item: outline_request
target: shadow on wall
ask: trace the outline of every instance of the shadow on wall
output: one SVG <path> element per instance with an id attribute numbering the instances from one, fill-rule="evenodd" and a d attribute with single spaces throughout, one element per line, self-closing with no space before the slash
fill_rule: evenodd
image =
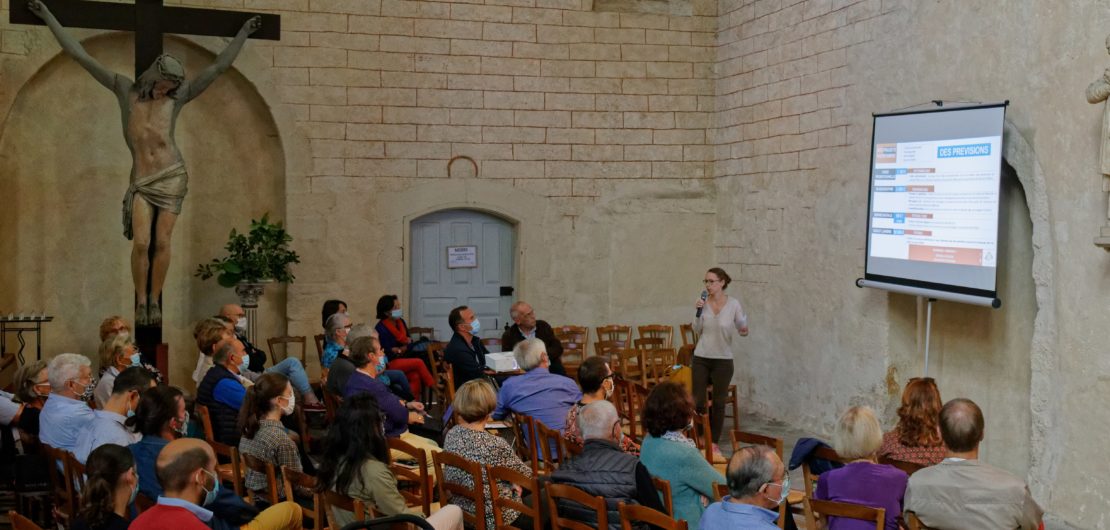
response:
<path id="1" fill-rule="evenodd" d="M 48 61 L 20 90 L 0 134 L 0 256 L 0 286 L 0 308 L 44 309 L 57 318 L 44 331 L 44 356 L 70 350 L 96 357 L 99 319 L 114 313 L 132 320 L 133 290 L 130 269 L 131 244 L 122 235 L 121 203 L 129 182 L 131 159 L 123 139 L 120 112 L 114 97 L 68 57 L 59 55 Z M 164 340 L 170 344 L 170 381 L 184 387 L 195 360 L 190 324 L 201 317 L 214 314 L 220 304 L 235 301 L 233 291 L 191 277 L 197 264 L 221 254 L 231 227 L 246 228 L 250 220 L 268 212 L 279 219 L 285 217 L 284 160 L 276 126 L 265 102 L 247 79 L 232 69 L 178 115 L 176 138 L 189 170 L 189 191 L 173 235 L 172 259 L 164 294 Z M 89 52 L 111 70 L 132 76 L 133 41 L 129 33 L 99 35 L 83 43 Z M 284 334 L 285 289 L 270 289 L 260 308 L 259 337 Z M 165 50 L 183 59 L 190 76 L 211 63 L 213 54 L 182 39 L 168 38 Z"/>

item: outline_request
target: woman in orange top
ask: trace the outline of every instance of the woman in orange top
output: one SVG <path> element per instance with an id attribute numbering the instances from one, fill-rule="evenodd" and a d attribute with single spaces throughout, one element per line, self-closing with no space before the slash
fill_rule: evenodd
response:
<path id="1" fill-rule="evenodd" d="M 938 421 L 942 403 L 939 391 L 933 378 L 911 378 L 906 384 L 898 411 L 899 421 L 896 427 L 883 436 L 883 442 L 879 452 L 880 456 L 895 460 L 926 466 L 935 465 L 945 458 L 947 451 L 939 432 Z"/>

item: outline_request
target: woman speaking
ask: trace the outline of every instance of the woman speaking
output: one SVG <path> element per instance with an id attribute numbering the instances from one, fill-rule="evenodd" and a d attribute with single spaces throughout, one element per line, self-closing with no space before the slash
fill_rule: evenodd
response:
<path id="1" fill-rule="evenodd" d="M 708 270 L 704 278 L 705 291 L 696 303 L 698 317 L 694 323 L 694 329 L 699 335 L 692 363 L 692 386 L 698 412 L 704 412 L 707 396 L 707 385 L 712 385 L 712 408 L 710 412 L 710 421 L 715 454 L 719 452 L 716 442 L 721 435 L 727 393 L 734 371 L 734 361 L 738 336 L 748 336 L 747 315 L 738 299 L 724 293 L 732 279 L 723 269 L 715 267 Z"/>

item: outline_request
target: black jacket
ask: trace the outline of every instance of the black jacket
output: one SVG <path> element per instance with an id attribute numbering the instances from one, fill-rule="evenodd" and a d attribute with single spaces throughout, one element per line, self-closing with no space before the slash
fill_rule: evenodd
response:
<path id="1" fill-rule="evenodd" d="M 636 456 L 623 452 L 615 442 L 597 439 L 588 439 L 581 454 L 563 464 L 552 473 L 551 480 L 556 483 L 574 486 L 591 495 L 604 497 L 607 505 L 609 530 L 619 530 L 622 524 L 618 509 L 618 503 L 639 504 L 665 513 L 665 509 L 649 473 Z M 559 502 L 558 509 L 563 516 L 597 527 L 597 515 L 591 510 L 582 509 L 579 504 Z"/>
<path id="2" fill-rule="evenodd" d="M 216 385 L 223 379 L 234 379 L 239 384 L 237 377 L 225 367 L 217 365 L 210 368 L 197 388 L 197 402 L 208 408 L 215 438 L 218 442 L 238 448 L 240 437 L 240 432 L 238 426 L 239 411 L 215 400 L 213 395 Z"/>
<path id="3" fill-rule="evenodd" d="M 247 339 L 245 335 L 236 331 L 236 338 L 243 343 L 246 351 L 250 356 L 250 361 L 247 368 L 252 372 L 259 373 L 264 372 L 266 362 L 269 356 L 264 352 L 256 347 Z"/>
<path id="4" fill-rule="evenodd" d="M 488 351 L 478 337 L 473 337 L 469 346 L 460 334 L 455 332 L 444 350 L 445 360 L 452 364 L 455 389 L 459 388 L 467 381 L 484 377 L 485 361 L 485 355 Z"/>
<path id="5" fill-rule="evenodd" d="M 544 342 L 550 362 L 549 372 L 561 375 L 567 375 L 561 361 L 563 350 L 562 344 L 556 336 L 551 326 L 546 321 L 536 320 L 535 336 Z M 524 336 L 518 325 L 514 324 L 502 334 L 502 345 L 503 351 L 511 351 L 516 344 L 524 340 Z"/>

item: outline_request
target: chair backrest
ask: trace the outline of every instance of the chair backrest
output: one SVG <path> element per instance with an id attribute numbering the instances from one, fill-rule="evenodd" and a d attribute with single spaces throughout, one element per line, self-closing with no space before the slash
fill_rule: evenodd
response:
<path id="1" fill-rule="evenodd" d="M 687 521 L 674 519 L 672 516 L 644 506 L 627 504 L 620 502 L 617 507 L 621 517 L 621 526 L 622 530 L 633 530 L 635 523 L 646 523 L 657 529 L 668 530 L 688 530 L 688 525 Z"/>
<path id="2" fill-rule="evenodd" d="M 631 413 L 630 422 L 629 435 L 638 442 L 642 440 L 646 437 L 646 432 L 642 418 L 642 412 L 650 391 L 647 387 L 636 383 L 629 383 L 628 387 L 629 393 L 628 400 Z"/>
<path id="3" fill-rule="evenodd" d="M 272 504 L 276 504 L 280 502 L 280 496 L 278 486 L 277 475 L 275 467 L 272 463 L 253 456 L 247 453 L 240 453 L 240 458 L 247 469 L 265 475 L 267 482 L 266 490 L 261 491 L 265 496 L 266 500 Z M 253 495 L 248 495 L 249 499 Z"/>
<path id="4" fill-rule="evenodd" d="M 806 521 L 806 528 L 828 528 L 828 517 L 831 516 L 861 520 L 875 523 L 876 530 L 884 530 L 886 509 L 841 502 L 813 499 L 807 496 L 803 501 Z"/>
<path id="5" fill-rule="evenodd" d="M 277 337 L 272 337 L 267 339 L 268 347 L 270 351 L 271 362 L 275 365 L 289 356 L 289 351 L 292 345 L 299 345 L 300 354 L 299 357 L 303 364 L 307 365 L 306 348 L 306 337 L 302 336 L 281 336 Z M 274 347 L 278 345 L 282 345 L 282 355 L 279 357 Z"/>
<path id="6" fill-rule="evenodd" d="M 668 347 L 665 338 L 649 337 L 647 338 L 638 338 L 632 341 L 636 349 L 662 349 Z"/>
<path id="7" fill-rule="evenodd" d="M 928 527 L 923 524 L 913 511 L 907 511 L 904 513 L 907 530 L 934 530 L 930 527 Z M 1043 530 L 1043 523 L 1041 527 Z"/>
<path id="8" fill-rule="evenodd" d="M 645 378 L 649 384 L 653 385 L 668 380 L 673 366 L 675 364 L 676 354 L 674 350 L 670 348 L 656 348 L 654 349 L 641 349 L 640 354 L 645 373 Z"/>
<path id="9" fill-rule="evenodd" d="M 43 530 L 42 528 L 29 519 L 12 510 L 8 512 L 8 517 L 11 524 L 12 530 Z"/>
<path id="10" fill-rule="evenodd" d="M 638 326 L 637 330 L 638 334 L 641 339 L 652 338 L 665 340 L 663 348 L 673 348 L 673 335 L 674 327 L 669 325 L 655 324 L 651 325 Z"/>
<path id="11" fill-rule="evenodd" d="M 152 507 L 156 504 L 155 500 L 141 492 L 138 492 L 136 495 L 134 504 L 137 512 L 140 514 L 148 509 Z"/>
<path id="12" fill-rule="evenodd" d="M 680 324 L 680 330 L 683 346 L 696 346 L 698 337 L 691 323 Z"/>
<path id="13" fill-rule="evenodd" d="M 488 492 L 492 501 L 492 506 L 495 524 L 495 529 L 489 530 L 509 530 L 515 527 L 504 522 L 502 510 L 507 509 L 515 510 L 529 517 L 533 522 L 534 530 L 543 530 L 544 526 L 539 507 L 540 492 L 538 482 L 534 475 L 529 477 L 512 469 L 496 466 L 486 466 L 486 472 L 488 479 Z M 530 495 L 533 500 L 533 507 L 499 495 L 498 484 L 501 482 L 506 482 L 514 486 L 520 487 L 523 495 Z"/>
<path id="14" fill-rule="evenodd" d="M 652 477 L 653 483 L 660 496 L 664 506 L 666 514 L 673 517 L 673 501 L 672 492 L 669 481 L 656 477 Z"/>
<path id="15" fill-rule="evenodd" d="M 78 496 L 78 500 L 85 487 L 86 475 L 86 465 L 78 461 L 73 453 L 66 452 L 67 464 L 69 466 L 70 478 L 74 485 L 74 493 Z"/>
<path id="16" fill-rule="evenodd" d="M 430 342 L 425 352 L 435 384 L 434 391 L 441 394 L 441 399 L 449 403 L 453 400 L 447 398 L 449 391 L 453 399 L 453 384 L 449 388 L 449 383 L 453 383 L 453 378 L 450 374 L 449 366 L 444 357 L 444 350 L 447 343 L 439 342 Z"/>
<path id="17" fill-rule="evenodd" d="M 449 404 L 453 403 L 455 395 L 456 387 L 453 371 L 453 364 L 445 361 L 443 364 L 444 386 L 446 403 Z"/>
<path id="18" fill-rule="evenodd" d="M 541 420 L 534 420 L 535 437 L 537 441 L 534 445 L 539 447 L 543 460 L 540 472 L 544 474 L 549 474 L 558 468 L 559 463 L 563 462 L 568 453 L 565 440 L 560 430 L 548 428 Z"/>
<path id="19" fill-rule="evenodd" d="M 343 527 L 335 518 L 334 509 L 341 509 L 353 513 L 353 521 L 357 522 L 366 521 L 368 517 L 372 518 L 376 515 L 373 509 L 366 506 L 364 502 L 336 492 L 332 490 L 325 490 L 321 496 L 322 507 L 329 529 L 338 529 Z"/>
<path id="20" fill-rule="evenodd" d="M 330 426 L 336 415 L 338 410 L 342 404 L 342 398 L 328 390 L 325 385 L 322 389 L 326 413 L 325 418 L 325 422 Z"/>
<path id="21" fill-rule="evenodd" d="M 693 423 L 693 428 L 686 431 L 687 436 L 693 440 L 697 448 L 702 450 L 708 463 L 713 466 L 714 461 L 712 447 L 713 443 L 708 412 L 704 414 L 695 413 L 692 419 Z"/>
<path id="22" fill-rule="evenodd" d="M 405 456 L 405 460 L 415 461 L 415 467 L 402 464 L 395 460 L 388 466 L 398 480 L 401 494 L 409 506 L 420 506 L 425 516 L 431 516 L 432 482 L 428 469 L 426 452 L 398 438 L 387 438 L 388 447 L 395 453 L 401 453 Z"/>
<path id="23" fill-rule="evenodd" d="M 199 403 L 194 403 L 194 411 L 200 421 L 206 442 L 207 440 L 210 444 L 216 441 L 214 435 L 214 431 L 209 410 L 206 405 L 203 405 Z"/>
<path id="24" fill-rule="evenodd" d="M 514 448 L 521 459 L 530 465 L 534 476 L 540 473 L 539 462 L 540 454 L 537 448 L 536 421 L 530 416 L 525 415 L 514 412 L 511 414 L 514 439 Z"/>
<path id="25" fill-rule="evenodd" d="M 314 341 L 318 354 L 318 359 L 321 363 L 322 367 L 322 361 L 324 349 L 325 334 L 315 334 L 314 337 Z"/>
<path id="26" fill-rule="evenodd" d="M 802 465 L 806 496 L 812 498 L 814 486 L 820 474 L 813 471 L 809 463 L 808 457 Z M 832 448 L 826 447 L 818 447 L 811 453 L 810 458 L 818 458 L 826 460 L 847 463 L 847 461 L 841 457 Z"/>
<path id="27" fill-rule="evenodd" d="M 726 496 L 730 495 L 730 489 L 726 484 L 722 484 L 715 482 L 713 484 L 714 490 L 716 494 L 716 500 L 722 500 Z"/>
<path id="28" fill-rule="evenodd" d="M 230 480 L 236 495 L 242 497 L 244 493 L 244 472 L 237 448 L 215 441 L 208 441 L 209 446 L 212 448 L 217 457 L 217 462 L 223 462 L 217 466 L 217 471 L 221 480 Z"/>
<path id="29" fill-rule="evenodd" d="M 610 340 L 627 342 L 631 340 L 631 326 L 619 325 L 604 325 L 596 328 L 596 333 L 599 341 L 610 341 Z"/>
<path id="30" fill-rule="evenodd" d="M 577 370 L 586 357 L 587 347 L 589 332 L 589 328 L 583 326 L 565 325 L 552 329 L 563 347 L 563 352 L 561 361 L 568 375 L 576 379 L 577 377 Z"/>
<path id="31" fill-rule="evenodd" d="M 911 475 L 927 466 L 911 462 L 892 459 L 884 456 L 880 456 L 878 462 L 881 464 L 891 465 L 903 471 L 909 475 Z"/>
<path id="32" fill-rule="evenodd" d="M 408 327 L 408 331 L 410 338 L 416 339 L 418 336 L 422 338 L 426 338 L 431 341 L 434 341 L 434 327 Z"/>
<path id="33" fill-rule="evenodd" d="M 441 505 L 448 503 L 453 495 L 470 499 L 474 504 L 476 512 L 472 515 L 463 511 L 464 521 L 478 530 L 484 530 L 486 526 L 485 502 L 485 496 L 482 478 L 482 466 L 453 453 L 443 451 L 433 453 L 433 459 L 436 471 L 437 486 Z M 448 481 L 445 472 L 445 467 L 453 467 L 471 476 L 473 487 L 468 488 L 458 483 Z"/>
<path id="34" fill-rule="evenodd" d="M 755 445 L 764 445 L 773 448 L 781 460 L 783 459 L 784 443 L 782 439 L 770 436 L 754 433 L 736 430 L 732 430 L 730 433 L 732 451 L 735 452 L 744 446 Z"/>
<path id="35" fill-rule="evenodd" d="M 304 516 L 313 521 L 313 528 L 322 528 L 324 519 L 322 511 L 323 504 L 320 493 L 315 492 L 317 484 L 316 478 L 301 471 L 294 470 L 286 466 L 282 466 L 281 471 L 284 485 L 285 499 L 290 500 L 296 499 L 295 495 L 298 487 L 308 490 L 313 492 L 310 498 L 311 506 L 305 506 L 301 500 Z"/>
<path id="36" fill-rule="evenodd" d="M 569 485 L 550 483 L 546 485 L 548 497 L 550 522 L 553 530 L 565 529 L 570 530 L 590 530 L 607 528 L 608 522 L 607 506 L 604 498 L 600 496 L 592 496 L 580 489 Z M 558 509 L 558 499 L 563 499 L 580 505 L 586 509 L 593 510 L 597 515 L 597 524 L 593 526 L 575 520 L 560 516 Z"/>
<path id="37" fill-rule="evenodd" d="M 647 374 L 641 354 L 641 351 L 634 348 L 621 348 L 616 351 L 615 362 L 611 362 L 613 372 L 623 378 L 628 380 L 633 383 L 646 386 L 647 382 Z"/>
<path id="38" fill-rule="evenodd" d="M 63 520 L 63 524 L 67 527 L 71 524 L 76 513 L 78 501 L 72 478 L 72 469 L 70 465 L 70 457 L 67 451 L 55 448 L 44 443 L 41 448 L 48 461 L 51 486 L 51 493 L 58 516 Z"/>

